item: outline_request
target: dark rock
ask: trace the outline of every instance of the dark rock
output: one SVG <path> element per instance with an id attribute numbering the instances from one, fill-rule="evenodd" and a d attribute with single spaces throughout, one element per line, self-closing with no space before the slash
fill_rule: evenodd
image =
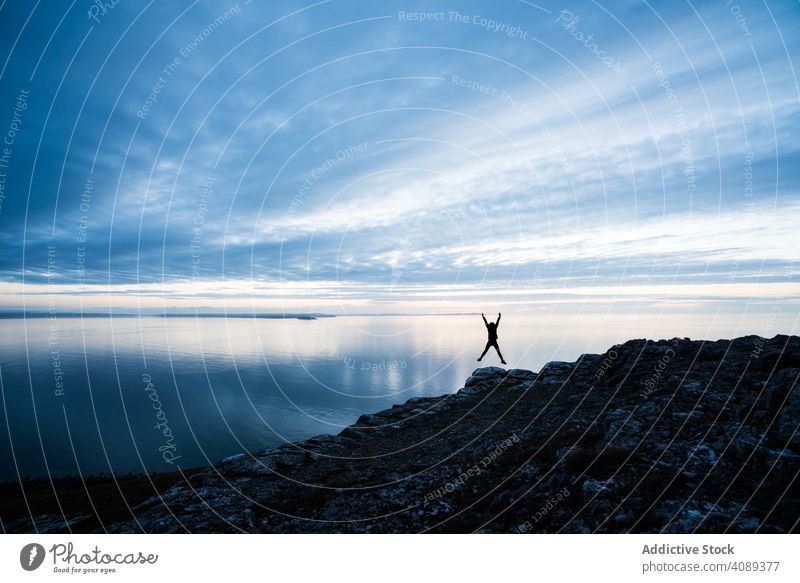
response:
<path id="1" fill-rule="evenodd" d="M 337 436 L 319 436 L 274 450 L 230 458 L 144 501 L 125 516 L 96 525 L 77 512 L 65 517 L 35 516 L 38 531 L 181 532 L 722 532 L 792 532 L 800 522 L 800 388 L 800 337 L 780 336 L 770 339 L 749 336 L 714 342 L 636 339 L 614 346 L 602 355 L 582 355 L 575 363 L 550 362 L 539 372 L 493 367 L 477 368 L 457 393 L 434 398 L 417 398 L 372 415 L 364 415 Z M 3 525 L 17 532 L 33 532 L 32 520 Z"/>

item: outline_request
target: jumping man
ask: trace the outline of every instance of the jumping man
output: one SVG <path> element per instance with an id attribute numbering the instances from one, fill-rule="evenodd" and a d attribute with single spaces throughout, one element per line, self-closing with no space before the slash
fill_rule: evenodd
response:
<path id="1" fill-rule="evenodd" d="M 477 360 L 481 361 L 483 357 L 489 349 L 490 347 L 494 347 L 498 354 L 503 364 L 507 364 L 500 351 L 497 341 L 498 338 L 497 331 L 501 317 L 501 313 L 498 313 L 498 317 L 496 322 L 487 322 L 484 314 L 482 313 L 482 317 L 488 333 L 488 338 L 487 343 L 483 352 Z"/>

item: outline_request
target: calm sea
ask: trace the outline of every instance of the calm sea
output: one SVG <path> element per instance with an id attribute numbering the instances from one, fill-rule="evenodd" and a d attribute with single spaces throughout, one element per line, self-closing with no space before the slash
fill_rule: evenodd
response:
<path id="1" fill-rule="evenodd" d="M 0 373 L 3 416 L 0 423 L 0 481 L 29 476 L 165 471 L 208 464 L 239 453 L 266 448 L 324 433 L 337 433 L 363 413 L 375 412 L 414 397 L 456 392 L 478 364 L 475 359 L 485 344 L 485 331 L 479 316 L 354 316 L 312 320 L 232 318 L 114 318 L 0 319 Z M 637 314 L 556 316 L 505 314 L 499 329 L 500 346 L 511 367 L 539 370 L 548 360 L 574 360 L 583 352 L 603 352 L 612 344 L 638 337 L 684 337 L 715 339 L 765 331 L 765 314 L 745 320 L 717 314 L 687 318 L 682 315 L 645 318 Z M 500 364 L 492 349 L 482 365 Z"/>

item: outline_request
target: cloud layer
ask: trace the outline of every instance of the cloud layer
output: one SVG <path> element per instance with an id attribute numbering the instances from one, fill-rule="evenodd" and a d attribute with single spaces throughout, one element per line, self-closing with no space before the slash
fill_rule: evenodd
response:
<path id="1" fill-rule="evenodd" d="M 332 1 L 307 4 L 172 2 L 136 7 L 123 3 L 91 15 L 82 6 L 3 4 L 2 128 L 6 138 L 0 215 L 0 303 L 5 308 L 40 307 L 57 297 L 63 306 L 231 306 L 399 311 L 466 307 L 493 301 L 534 304 L 558 294 L 607 297 L 691 295 L 714 301 L 781 297 L 797 301 L 800 93 L 793 58 L 800 44 L 800 13 L 795 2 L 715 2 L 672 5 L 578 3 L 559 7 L 521 2 L 365 3 Z"/>

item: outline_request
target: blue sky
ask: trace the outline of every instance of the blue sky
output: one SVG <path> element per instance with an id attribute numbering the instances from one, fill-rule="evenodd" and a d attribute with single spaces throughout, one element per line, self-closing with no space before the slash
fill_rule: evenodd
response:
<path id="1" fill-rule="evenodd" d="M 393 312 L 522 309 L 539 305 L 647 301 L 654 305 L 709 305 L 798 300 L 800 192 L 799 6 L 793 2 L 502 2 L 133 2 L 117 2 L 3 2 L 0 14 L 3 62 L 0 90 L 0 131 L 6 139 L 0 213 L 0 308 L 45 308 L 52 300 L 62 309 L 182 308 Z"/>

